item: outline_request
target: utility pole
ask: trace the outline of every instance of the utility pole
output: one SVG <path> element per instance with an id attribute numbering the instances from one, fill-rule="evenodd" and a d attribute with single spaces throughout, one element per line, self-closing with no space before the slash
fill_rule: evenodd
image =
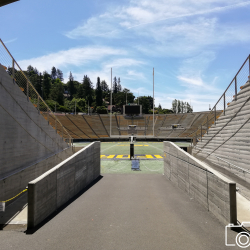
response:
<path id="1" fill-rule="evenodd" d="M 153 69 L 153 138 L 154 136 L 154 67 Z"/>

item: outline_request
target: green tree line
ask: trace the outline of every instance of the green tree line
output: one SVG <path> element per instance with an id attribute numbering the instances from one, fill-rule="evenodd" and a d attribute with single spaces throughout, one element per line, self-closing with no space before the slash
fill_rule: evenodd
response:
<path id="1" fill-rule="evenodd" d="M 87 112 L 108 113 L 108 107 L 110 100 L 110 89 L 105 80 L 101 80 L 98 76 L 95 84 L 94 85 L 86 74 L 84 76 L 81 82 L 75 80 L 72 73 L 70 72 L 68 77 L 68 81 L 64 84 L 63 72 L 53 66 L 50 72 L 45 71 L 42 73 L 38 71 L 35 67 L 29 65 L 24 73 L 28 76 L 33 85 L 48 105 L 53 111 L 70 112 L 75 112 L 75 107 L 77 112 L 82 112 L 89 113 Z M 142 111 L 144 114 L 148 114 L 152 113 L 153 105 L 153 98 L 150 96 L 142 96 L 135 98 L 134 94 L 128 89 L 122 87 L 120 77 L 114 76 L 112 84 L 112 104 L 116 106 L 111 110 L 114 112 L 120 112 L 124 104 L 139 103 L 142 107 Z M 158 108 L 155 107 L 155 113 L 158 114 L 176 113 L 175 110 L 163 109 L 160 104 Z M 12 73 L 12 68 L 8 67 L 8 71 L 11 76 Z M 15 70 L 15 76 L 19 74 L 19 72 Z"/>

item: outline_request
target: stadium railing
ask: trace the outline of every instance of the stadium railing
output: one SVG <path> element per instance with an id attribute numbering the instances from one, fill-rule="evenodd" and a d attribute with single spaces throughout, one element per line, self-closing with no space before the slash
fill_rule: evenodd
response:
<path id="1" fill-rule="evenodd" d="M 15 82 L 27 97 L 27 100 L 30 101 L 37 110 L 48 122 L 64 140 L 69 146 L 72 146 L 73 141 L 71 136 L 54 114 L 40 95 L 31 82 L 26 74 L 22 70 L 1 39 L 0 40 L 0 67 L 4 67 L 7 73 L 13 78 L 13 82 Z"/>
<path id="2" fill-rule="evenodd" d="M 222 95 L 211 110 L 205 117 L 202 122 L 199 126 L 197 130 L 192 133 L 193 142 L 193 146 L 195 146 L 196 145 L 198 141 L 202 141 L 202 137 L 203 137 L 205 133 L 209 133 L 209 129 L 212 124 L 216 124 L 217 119 L 223 114 L 224 116 L 226 113 L 226 111 L 228 107 L 232 102 L 237 101 L 237 95 L 241 89 L 243 85 L 247 82 L 248 78 L 250 75 L 250 55 L 248 55 L 248 56 L 242 65 L 239 70 L 230 83 Z M 211 137 L 210 140 L 212 139 Z"/>

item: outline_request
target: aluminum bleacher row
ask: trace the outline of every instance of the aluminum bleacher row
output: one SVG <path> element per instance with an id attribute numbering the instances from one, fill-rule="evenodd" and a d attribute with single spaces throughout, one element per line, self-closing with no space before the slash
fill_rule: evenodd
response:
<path id="1" fill-rule="evenodd" d="M 159 138 L 191 138 L 198 132 L 199 134 L 199 126 L 208 114 L 208 112 L 194 112 L 196 113 L 175 114 L 155 115 L 155 130 L 154 137 Z M 78 115 L 60 114 L 56 114 L 58 119 L 74 139 L 91 139 L 106 138 L 110 137 L 110 116 L 105 114 L 97 115 Z M 128 125 L 137 125 L 137 137 L 153 137 L 153 115 L 144 115 L 141 119 L 123 117 L 123 115 L 112 115 L 112 120 L 111 137 L 123 137 L 129 135 L 128 129 Z M 172 128 L 172 124 L 179 124 L 178 128 Z M 209 127 L 213 122 L 212 117 L 209 121 Z M 207 131 L 203 128 L 202 134 Z"/>

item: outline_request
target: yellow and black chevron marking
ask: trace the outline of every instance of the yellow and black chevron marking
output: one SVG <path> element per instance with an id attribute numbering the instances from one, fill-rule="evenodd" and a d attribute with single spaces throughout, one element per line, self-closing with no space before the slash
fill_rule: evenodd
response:
<path id="1" fill-rule="evenodd" d="M 144 159 L 162 159 L 164 158 L 160 155 L 144 154 L 135 154 L 136 159 L 137 158 Z M 130 155 L 118 155 L 112 154 L 114 155 L 101 155 L 100 158 L 103 159 L 129 159 L 130 157 Z"/>
<path id="2" fill-rule="evenodd" d="M 29 189 L 24 189 L 24 190 L 20 192 L 20 193 L 13 197 L 5 201 L 0 201 L 0 202 L 5 203 L 14 199 L 20 195 L 28 190 Z"/>

